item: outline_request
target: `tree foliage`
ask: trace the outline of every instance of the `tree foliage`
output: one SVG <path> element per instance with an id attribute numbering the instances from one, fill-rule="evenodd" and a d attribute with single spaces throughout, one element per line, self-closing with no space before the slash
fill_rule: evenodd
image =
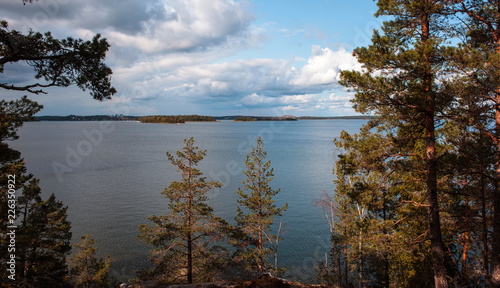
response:
<path id="1" fill-rule="evenodd" d="M 53 194 L 46 200 L 42 200 L 40 196 L 41 191 L 36 182 L 32 181 L 29 186 L 25 187 L 23 195 L 19 200 L 21 205 L 19 209 L 25 212 L 22 216 L 22 225 L 18 231 L 19 235 L 18 241 L 15 245 L 20 248 L 17 251 L 17 255 L 20 259 L 19 264 L 19 280 L 18 284 L 22 287 L 58 287 L 63 284 L 67 273 L 66 258 L 71 249 L 70 242 L 72 234 L 70 231 L 71 227 L 70 223 L 67 219 L 67 207 L 63 206 L 63 202 L 57 201 Z"/>
<path id="2" fill-rule="evenodd" d="M 399 146 L 397 152 L 417 171 L 423 171 L 422 175 L 417 176 L 419 180 L 425 182 L 423 188 L 426 192 L 429 231 L 434 277 L 436 287 L 447 287 L 447 276 L 439 210 L 438 172 L 439 150 L 438 136 L 436 128 L 439 124 L 438 116 L 442 114 L 444 109 L 450 105 L 451 99 L 445 92 L 440 82 L 444 60 L 441 55 L 445 49 L 442 45 L 445 30 L 440 19 L 446 12 L 441 1 L 378 1 L 378 15 L 386 15 L 394 18 L 384 23 L 382 35 L 375 31 L 370 47 L 356 49 L 357 60 L 363 64 L 364 72 L 346 71 L 342 73 L 342 84 L 353 88 L 356 92 L 355 101 L 357 110 L 361 112 L 372 111 L 381 116 L 380 120 L 389 124 L 394 132 L 394 146 Z"/>
<path id="3" fill-rule="evenodd" d="M 0 150 L 0 169 L 1 173 L 0 186 L 0 212 L 4 215 L 11 215 L 6 209 L 15 211 L 16 220 L 15 225 L 11 222 L 12 218 L 2 217 L 0 245 L 1 250 L 12 252 L 0 254 L 2 264 L 1 275 L 3 280 L 7 279 L 7 257 L 15 254 L 17 283 L 18 287 L 57 287 L 63 283 L 63 279 L 67 271 L 65 258 L 70 249 L 69 242 L 71 238 L 70 224 L 67 220 L 67 208 L 52 195 L 46 200 L 42 199 L 38 180 L 31 175 L 26 173 L 26 168 L 20 153 L 9 146 L 7 140 L 13 140 L 18 138 L 17 129 L 22 126 L 23 122 L 32 118 L 34 114 L 40 110 L 41 106 L 25 97 L 21 99 L 10 101 L 0 100 L 0 107 Z M 16 247 L 10 246 L 10 238 L 7 234 L 12 226 L 16 226 Z M 8 190 L 13 187 L 16 191 L 17 201 L 11 206 L 7 198 Z M 9 185 L 8 179 L 15 179 L 15 185 Z"/>
<path id="4" fill-rule="evenodd" d="M 16 287 L 60 287 L 64 285 L 67 272 L 66 257 L 70 250 L 71 227 L 67 217 L 67 209 L 53 194 L 45 200 L 41 196 L 41 191 L 36 178 L 26 172 L 26 168 L 20 152 L 11 148 L 7 142 L 18 139 L 17 129 L 32 118 L 43 107 L 25 96 L 20 99 L 10 101 L 0 100 L 0 213 L 9 217 L 2 217 L 2 225 L 0 229 L 0 250 L 10 252 L 0 254 L 2 266 L 0 273 L 2 281 L 9 279 L 15 282 Z M 0 21 L 0 73 L 5 73 L 10 64 L 23 63 L 34 68 L 36 83 L 21 85 L 12 83 L 0 82 L 0 88 L 10 91 L 23 91 L 34 94 L 47 93 L 42 89 L 54 86 L 64 87 L 75 84 L 83 90 L 89 90 L 94 99 L 100 100 L 108 99 L 117 92 L 110 84 L 112 70 L 102 62 L 110 45 L 97 34 L 90 42 L 72 38 L 57 40 L 48 32 L 43 34 L 31 31 L 26 35 L 16 30 L 9 30 L 6 21 Z M 7 262 L 15 255 L 15 275 L 8 271 Z M 15 232 L 15 246 L 10 240 L 13 228 Z M 15 190 L 15 195 L 7 192 Z M 7 276 L 15 276 L 14 280 Z"/>
<path id="5" fill-rule="evenodd" d="M 42 33 L 30 31 L 27 35 L 15 30 L 9 30 L 7 23 L 3 20 L 0 24 L 0 73 L 5 73 L 6 64 L 22 62 L 27 64 L 35 70 L 35 78 L 41 81 L 23 86 L 11 83 L 0 83 L 0 87 L 7 90 L 24 91 L 35 94 L 46 93 L 41 89 L 56 86 L 66 87 L 74 84 L 83 90 L 89 90 L 94 99 L 101 100 L 108 99 L 117 92 L 110 83 L 112 71 L 103 61 L 109 48 L 109 43 L 97 33 L 90 42 L 79 39 L 69 38 L 61 40 L 54 38 L 50 32 Z"/>
<path id="6" fill-rule="evenodd" d="M 487 263 L 486 268 L 491 264 L 491 274 L 487 272 L 486 277 L 493 287 L 500 287 L 500 105 L 500 74 L 498 68 L 500 64 L 500 1 L 457 0 L 455 6 L 457 13 L 461 13 L 468 20 L 462 32 L 462 41 L 454 51 L 452 59 L 456 85 L 453 91 L 460 98 L 458 113 L 463 122 L 468 120 L 469 125 L 479 132 L 483 138 L 487 136 L 493 144 L 494 150 L 494 161 L 492 165 L 496 171 L 492 174 L 496 188 L 491 194 L 486 194 L 488 202 L 492 204 L 491 210 L 492 216 L 491 259 L 484 259 Z M 488 267 L 483 271 L 489 271 Z"/>
<path id="7" fill-rule="evenodd" d="M 153 225 L 141 225 L 139 237 L 154 248 L 151 255 L 151 260 L 154 266 L 151 270 L 142 271 L 141 279 L 152 279 L 161 283 L 197 282 L 210 281 L 219 273 L 226 262 L 226 256 L 225 248 L 219 244 L 224 242 L 226 225 L 224 220 L 214 215 L 213 210 L 207 203 L 207 192 L 212 189 L 222 187 L 221 182 L 207 182 L 201 171 L 197 168 L 198 164 L 205 156 L 207 150 L 199 150 L 194 144 L 194 138 L 184 140 L 185 147 L 181 151 L 177 151 L 176 157 L 167 151 L 167 156 L 170 162 L 176 166 L 182 177 L 182 181 L 174 181 L 162 192 L 168 200 L 168 208 L 169 214 L 149 217 Z"/>
<path id="8" fill-rule="evenodd" d="M 336 205 L 332 234 L 331 260 L 328 266 L 323 265 L 323 276 L 344 286 L 355 285 L 379 287 L 449 287 L 495 287 L 497 248 L 496 226 L 498 185 L 498 139 L 495 135 L 500 131 L 497 94 L 499 85 L 497 63 L 500 37 L 495 38 L 499 1 L 392 1 L 379 0 L 377 15 L 387 17 L 381 29 L 374 32 L 371 45 L 355 49 L 354 54 L 363 65 L 362 71 L 341 71 L 341 83 L 355 91 L 354 107 L 359 112 L 377 115 L 355 136 L 344 133 L 335 141 L 340 153 L 336 168 Z"/>
<path id="9" fill-rule="evenodd" d="M 70 271 L 69 276 L 69 280 L 74 283 L 75 287 L 90 288 L 100 288 L 113 287 L 108 279 L 111 263 L 109 255 L 106 259 L 101 258 L 97 258 L 96 253 L 97 249 L 95 247 L 96 240 L 92 238 L 92 234 L 87 234 L 81 237 L 81 242 L 73 245 L 78 251 L 69 258 L 69 265 Z"/>
<path id="10" fill-rule="evenodd" d="M 244 263 L 247 269 L 254 272 L 257 275 L 267 271 L 273 271 L 277 269 L 269 260 L 270 256 L 276 252 L 272 244 L 279 235 L 273 235 L 271 231 L 272 224 L 277 216 L 281 216 L 287 208 L 287 204 L 278 208 L 274 203 L 274 196 L 280 192 L 280 189 L 275 190 L 270 186 L 270 182 L 274 179 L 274 175 L 270 160 L 266 161 L 266 154 L 262 140 L 259 136 L 257 140 L 256 145 L 247 156 L 245 163 L 247 170 L 243 172 L 247 178 L 243 182 L 243 189 L 239 188 L 237 192 L 239 196 L 236 219 L 238 229 L 242 232 L 242 236 L 238 244 L 237 258 Z"/>

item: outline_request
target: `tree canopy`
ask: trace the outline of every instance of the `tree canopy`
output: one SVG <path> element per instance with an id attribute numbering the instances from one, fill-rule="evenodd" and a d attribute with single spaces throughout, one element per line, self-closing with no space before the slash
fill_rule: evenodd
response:
<path id="1" fill-rule="evenodd" d="M 200 150 L 194 144 L 194 138 L 184 140 L 185 147 L 176 153 L 176 157 L 167 151 L 167 159 L 176 166 L 182 177 L 181 181 L 174 181 L 170 183 L 169 187 L 162 192 L 168 200 L 168 208 L 169 214 L 163 215 L 154 215 L 149 218 L 153 225 L 141 225 L 139 237 L 147 243 L 155 247 L 151 256 L 154 267 L 141 273 L 141 278 L 145 280 L 152 279 L 160 283 L 188 283 L 208 281 L 222 271 L 221 267 L 225 262 L 225 249 L 218 243 L 223 239 L 226 222 L 222 219 L 214 215 L 213 210 L 207 203 L 208 199 L 207 194 L 209 190 L 223 186 L 220 182 L 207 181 L 201 171 L 197 167 L 199 163 L 205 156 L 206 150 Z"/>
<path id="2" fill-rule="evenodd" d="M 255 145 L 247 156 L 245 163 L 247 170 L 243 172 L 246 178 L 242 183 L 243 189 L 240 188 L 236 191 L 239 196 L 237 209 L 235 219 L 237 223 L 237 228 L 242 232 L 243 236 L 237 243 L 238 250 L 236 254 L 238 258 L 245 264 L 245 268 L 250 271 L 259 276 L 265 272 L 273 270 L 277 273 L 277 263 L 273 266 L 269 258 L 272 254 L 277 252 L 272 243 L 279 240 L 279 235 L 273 235 L 271 229 L 276 217 L 281 216 L 288 208 L 287 204 L 281 207 L 276 207 L 275 200 L 272 198 L 279 193 L 281 189 L 274 189 L 270 186 L 270 182 L 274 179 L 274 174 L 270 159 L 266 161 L 266 153 L 262 139 L 259 136 Z"/>
<path id="3" fill-rule="evenodd" d="M 388 287 L 451 286 L 500 287 L 500 236 L 500 120 L 498 62 L 500 50 L 499 13 L 500 1 L 409 1 L 379 0 L 377 16 L 383 16 L 387 18 L 380 30 L 374 31 L 371 45 L 356 48 L 354 54 L 362 65 L 362 71 L 341 71 L 341 83 L 355 92 L 353 101 L 356 111 L 376 116 L 355 135 L 344 133 L 335 142 L 341 152 L 336 167 L 336 219 L 332 231 L 332 250 L 334 267 L 329 272 L 345 286 L 354 284 Z"/>
<path id="4" fill-rule="evenodd" d="M 17 131 L 25 122 L 32 119 L 43 107 L 25 96 L 17 100 L 8 101 L 0 99 L 0 211 L 2 215 L 10 215 L 3 218 L 0 230 L 0 249 L 6 253 L 0 254 L 2 283 L 8 279 L 13 282 L 5 284 L 20 287 L 60 287 L 64 285 L 67 273 L 66 258 L 70 251 L 71 226 L 67 218 L 67 208 L 53 194 L 43 201 L 38 181 L 32 174 L 26 174 L 26 167 L 20 152 L 11 148 L 8 142 L 19 138 Z M 0 21 L 0 73 L 6 73 L 11 64 L 20 63 L 33 67 L 35 81 L 28 84 L 17 84 L 0 81 L 0 88 L 10 91 L 21 91 L 33 94 L 47 94 L 43 89 L 55 86 L 65 87 L 74 84 L 84 91 L 89 89 L 93 99 L 100 100 L 108 99 L 117 92 L 111 85 L 111 69 L 103 62 L 110 45 L 99 34 L 89 41 L 68 37 L 62 40 L 54 38 L 50 32 L 42 33 L 31 31 L 25 35 L 18 31 L 8 29 L 7 21 Z M 13 235 L 15 236 L 15 245 L 11 242 Z M 16 264 L 8 264 L 7 261 L 14 261 Z"/>
<path id="5" fill-rule="evenodd" d="M 38 82 L 27 84 L 0 83 L 0 87 L 7 90 L 24 91 L 35 94 L 47 93 L 42 89 L 55 86 L 67 87 L 74 84 L 83 90 L 89 90 L 93 98 L 97 100 L 108 99 L 117 92 L 111 85 L 111 77 L 112 71 L 103 61 L 110 46 L 100 34 L 95 35 L 92 40 L 86 41 L 69 37 L 61 40 L 54 38 L 50 32 L 43 33 L 31 31 L 26 35 L 16 30 L 9 30 L 7 22 L 3 20 L 0 24 L 0 73 L 5 73 L 6 64 L 21 62 L 25 63 L 32 67 L 35 73 L 34 77 Z"/>

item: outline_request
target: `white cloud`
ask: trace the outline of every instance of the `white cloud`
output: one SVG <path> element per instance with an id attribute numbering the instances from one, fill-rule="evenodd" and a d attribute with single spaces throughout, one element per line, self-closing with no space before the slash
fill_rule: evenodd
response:
<path id="1" fill-rule="evenodd" d="M 347 52 L 342 49 L 335 51 L 328 48 L 313 47 L 307 64 L 302 67 L 297 67 L 297 57 L 290 60 L 278 59 L 258 59 L 236 60 L 217 63 L 218 56 L 208 52 L 180 52 L 154 56 L 146 58 L 130 67 L 115 69 L 116 82 L 119 86 L 118 90 L 125 95 L 137 101 L 165 102 L 178 101 L 182 99 L 187 103 L 199 103 L 221 107 L 239 105 L 256 108 L 261 107 L 286 107 L 300 111 L 319 109 L 327 110 L 329 106 L 342 105 L 350 100 L 351 96 L 344 93 L 331 93 L 342 88 L 338 87 L 336 76 L 328 81 L 328 85 L 323 81 L 313 81 L 326 69 L 332 70 L 337 76 L 339 69 L 349 69 L 357 65 L 352 63 L 352 56 L 346 57 Z M 315 66 L 319 71 L 312 71 Z"/>
<path id="2" fill-rule="evenodd" d="M 334 51 L 328 48 L 322 48 L 319 46 L 312 46 L 312 53 L 305 66 L 301 68 L 297 78 L 292 80 L 291 84 L 299 86 L 324 85 L 331 85 L 336 83 L 339 79 L 339 74 L 340 70 L 359 70 L 361 67 L 356 58 L 344 49 L 341 49 Z"/>
<path id="3" fill-rule="evenodd" d="M 299 108 L 291 105 L 287 105 L 289 106 L 285 106 L 281 108 L 285 111 L 296 111 L 300 110 Z"/>
<path id="4" fill-rule="evenodd" d="M 163 0 L 160 7 L 155 8 L 162 10 L 165 17 L 142 22 L 143 32 L 136 34 L 131 34 L 126 31 L 110 31 L 108 35 L 110 40 L 121 46 L 133 46 L 147 53 L 171 51 L 199 50 L 212 46 L 221 45 L 235 37 L 240 38 L 247 37 L 250 32 L 247 28 L 254 17 L 245 10 L 244 3 L 231 0 L 215 0 L 211 1 L 197 0 Z"/>
<path id="5" fill-rule="evenodd" d="M 250 95 L 248 95 L 246 96 L 241 99 L 241 102 L 246 105 L 253 106 L 274 103 L 272 102 L 277 102 L 276 99 L 257 94 L 258 93 L 254 93 Z"/>
<path id="6" fill-rule="evenodd" d="M 316 95 L 309 95 L 305 94 L 307 95 L 302 95 L 282 96 L 281 98 L 281 102 L 284 104 L 302 104 L 309 103 L 314 100 L 315 96 Z"/>

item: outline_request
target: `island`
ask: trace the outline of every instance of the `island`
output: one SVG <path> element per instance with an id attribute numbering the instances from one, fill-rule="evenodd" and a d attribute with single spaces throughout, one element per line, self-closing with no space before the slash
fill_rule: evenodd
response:
<path id="1" fill-rule="evenodd" d="M 292 115 L 285 115 L 276 117 L 260 116 L 239 116 L 234 119 L 234 121 L 297 121 L 297 117 L 296 117 Z"/>
<path id="2" fill-rule="evenodd" d="M 213 122 L 217 121 L 214 117 L 210 116 L 190 115 L 164 116 L 166 115 L 156 115 L 154 116 L 147 116 L 141 117 L 139 118 L 139 122 L 144 123 L 156 123 L 177 124 L 181 124 L 187 122 Z"/>
<path id="3" fill-rule="evenodd" d="M 258 120 L 254 117 L 244 116 L 240 116 L 234 119 L 234 121 L 249 122 Z"/>

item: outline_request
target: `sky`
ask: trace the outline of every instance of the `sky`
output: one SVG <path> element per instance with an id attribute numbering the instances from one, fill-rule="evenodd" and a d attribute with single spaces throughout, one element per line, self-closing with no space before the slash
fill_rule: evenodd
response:
<path id="1" fill-rule="evenodd" d="M 39 115 L 163 115 L 199 114 L 215 116 L 236 115 L 277 116 L 284 115 L 307 116 L 333 116 L 356 115 L 350 102 L 354 94 L 338 84 L 340 70 L 359 70 L 361 66 L 352 55 L 353 48 L 369 45 L 372 31 L 381 25 L 380 20 L 374 17 L 377 5 L 371 0 L 203 0 L 93 0 L 77 1 L 63 0 L 40 0 L 24 5 L 21 0 L 0 0 L 1 19 L 8 21 L 9 28 L 26 33 L 30 30 L 41 32 L 51 31 L 56 38 L 76 37 L 89 40 L 99 32 L 111 46 L 104 62 L 113 70 L 112 85 L 119 91 L 112 99 L 100 102 L 92 99 L 88 92 L 82 91 L 75 86 L 48 88 L 48 94 L 27 95 L 45 106 Z M 7 65 L 0 77 L 2 83 L 31 83 L 35 81 L 33 69 L 24 64 Z M 0 97 L 7 100 L 19 98 L 27 93 L 0 90 Z"/>

